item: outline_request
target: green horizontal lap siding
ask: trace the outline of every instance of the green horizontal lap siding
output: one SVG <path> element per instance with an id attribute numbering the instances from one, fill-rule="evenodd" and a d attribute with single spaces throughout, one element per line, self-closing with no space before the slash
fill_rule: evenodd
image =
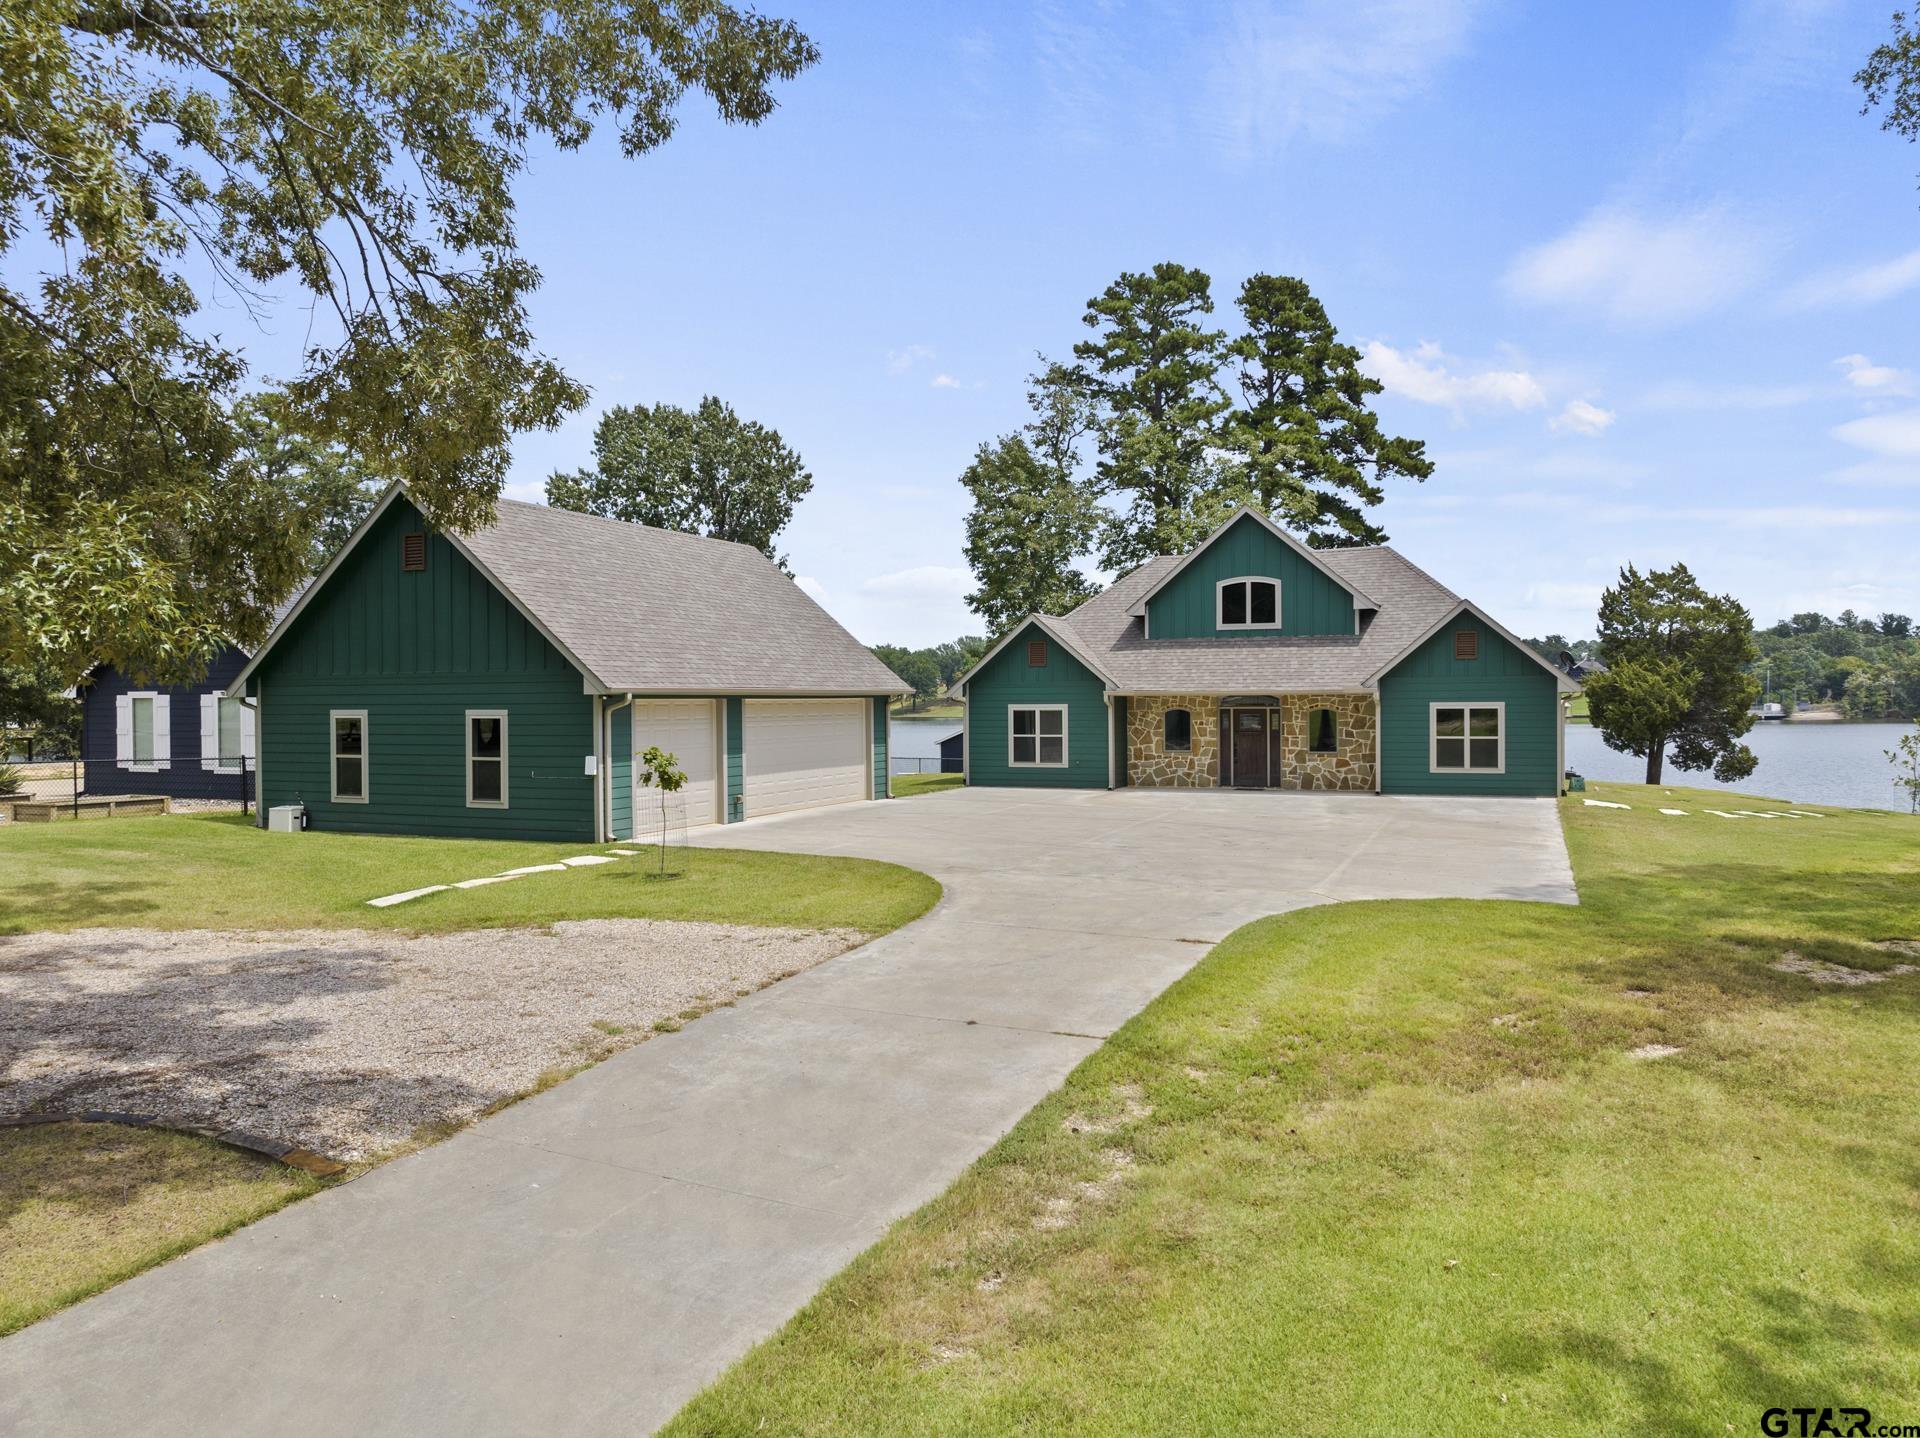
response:
<path id="1" fill-rule="evenodd" d="M 1031 624 L 1023 627 L 997 656 L 968 682 L 968 784 L 986 786 L 1106 788 L 1107 782 L 1107 712 L 1102 681 L 1048 634 Z M 1061 768 L 1014 767 L 1009 763 L 1008 706 L 1020 704 L 1067 704 L 1068 765 Z M 1046 638 L 1048 661 L 1037 668 L 1028 664 L 1028 639 Z"/>
<path id="2" fill-rule="evenodd" d="M 889 699 L 878 696 L 871 701 L 872 761 L 872 780 L 871 795 L 876 798 L 889 797 Z"/>
<path id="3" fill-rule="evenodd" d="M 1147 630 L 1150 639 L 1197 638 L 1223 635 L 1351 635 L 1356 631 L 1353 596 L 1251 517 L 1243 517 L 1202 552 L 1149 603 Z M 1221 630 L 1217 627 L 1216 586 L 1220 580 L 1241 577 L 1270 577 L 1280 580 L 1280 630 Z"/>
<path id="4" fill-rule="evenodd" d="M 1490 628 L 1469 615 L 1449 624 L 1381 679 L 1382 791 L 1401 794 L 1550 795 L 1557 793 L 1559 700 L 1554 678 Z M 1430 705 L 1454 702 L 1505 702 L 1505 772 L 1501 774 L 1431 773 Z M 1454 633 L 1462 628 L 1478 631 L 1479 658 L 1465 661 L 1453 659 Z"/>
<path id="5" fill-rule="evenodd" d="M 624 839 L 633 839 L 633 753 L 631 704 L 626 704 L 611 715 L 608 757 L 608 774 L 610 817 L 609 837 Z"/>
<path id="6" fill-rule="evenodd" d="M 594 707 L 575 668 L 443 536 L 431 535 L 425 572 L 402 571 L 401 535 L 425 528 L 416 510 L 403 499 L 390 508 L 315 596 L 258 669 L 263 755 L 272 755 L 262 776 L 262 805 L 304 802 L 314 827 L 374 832 L 591 841 L 595 837 L 594 783 L 583 762 L 594 750 Z M 508 808 L 469 808 L 466 803 L 465 712 L 473 708 L 508 712 Z M 330 798 L 332 710 L 368 711 L 368 803 L 333 803 Z"/>

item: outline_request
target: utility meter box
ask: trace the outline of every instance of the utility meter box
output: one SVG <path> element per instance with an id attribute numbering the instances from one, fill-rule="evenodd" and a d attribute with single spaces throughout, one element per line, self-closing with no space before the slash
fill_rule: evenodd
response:
<path id="1" fill-rule="evenodd" d="M 268 831 L 273 832 L 293 833 L 304 830 L 307 826 L 307 812 L 304 806 L 297 804 L 271 807 L 268 812 Z"/>

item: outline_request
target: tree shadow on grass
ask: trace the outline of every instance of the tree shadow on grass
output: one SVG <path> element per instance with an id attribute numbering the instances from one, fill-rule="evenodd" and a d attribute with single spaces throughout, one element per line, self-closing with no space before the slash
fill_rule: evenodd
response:
<path id="1" fill-rule="evenodd" d="M 0 1115 L 110 1110 L 229 1128 L 329 1153 L 343 1134 L 385 1133 L 396 1142 L 419 1123 L 477 1112 L 511 1093 L 505 1084 L 491 1088 L 429 1069 L 430 1060 L 408 1071 L 358 1070 L 333 1060 L 303 1061 L 332 1036 L 329 1014 L 290 1011 L 314 1000 L 372 1004 L 392 982 L 390 956 L 373 947 L 335 948 L 260 941 L 217 960 L 144 961 L 137 982 L 108 989 L 85 981 L 87 975 L 129 967 L 142 942 L 117 938 L 76 943 L 70 935 L 0 939 Z M 398 1116 L 412 1118 L 395 1133 Z"/>
<path id="2" fill-rule="evenodd" d="M 139 896 L 142 885 L 95 881 L 66 884 L 43 883 L 13 884 L 0 889 L 0 936 L 24 934 L 55 927 L 68 929 L 85 920 L 87 926 L 127 925 L 156 910 L 160 905 Z"/>

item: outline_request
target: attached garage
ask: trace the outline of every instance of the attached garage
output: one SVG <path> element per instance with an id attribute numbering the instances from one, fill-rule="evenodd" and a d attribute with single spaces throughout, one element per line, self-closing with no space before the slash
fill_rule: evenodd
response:
<path id="1" fill-rule="evenodd" d="M 753 817 L 868 798 L 872 779 L 871 747 L 867 729 L 869 702 L 862 699 L 748 699 L 744 705 L 744 802 L 747 815 Z"/>
<path id="2" fill-rule="evenodd" d="M 711 699 L 685 700 L 637 700 L 633 703 L 632 740 L 635 760 L 653 745 L 674 755 L 687 780 L 681 792 L 688 827 L 712 824 L 720 819 L 715 704 Z M 637 761 L 633 773 L 641 773 Z"/>

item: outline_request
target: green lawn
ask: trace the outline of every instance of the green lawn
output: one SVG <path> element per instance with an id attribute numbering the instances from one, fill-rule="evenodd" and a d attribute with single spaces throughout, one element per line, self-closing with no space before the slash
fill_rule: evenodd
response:
<path id="1" fill-rule="evenodd" d="M 326 1182 L 295 1169 L 190 1136 L 91 1123 L 0 1130 L 0 1336 L 326 1186 Z"/>
<path id="2" fill-rule="evenodd" d="M 1662 817 L 1643 789 L 1594 785 L 1633 811 L 1562 807 L 1583 901 L 1578 909 L 1495 902 L 1386 902 L 1325 907 L 1243 927 L 1086 1062 L 945 1194 L 909 1218 L 679 1416 L 669 1434 L 1217 1434 L 1750 1433 L 1770 1405 L 1866 1405 L 1877 1421 L 1920 1421 L 1920 1102 L 1920 973 L 1835 988 L 1771 967 L 1788 953 L 1883 973 L 1903 958 L 1876 941 L 1920 938 L 1920 820 L 1875 812 L 1800 821 L 1716 820 L 1697 811 L 1724 795 L 1669 791 L 1688 818 Z"/>
<path id="3" fill-rule="evenodd" d="M 1590 722 L 1587 697 L 1583 694 L 1575 694 L 1568 699 L 1568 716 L 1569 722 L 1584 723 Z"/>
<path id="4" fill-rule="evenodd" d="M 911 797 L 963 787 L 963 775 L 956 773 L 898 774 L 891 779 L 891 795 L 896 798 Z"/>
<path id="5" fill-rule="evenodd" d="M 942 699 L 923 703 L 918 707 L 902 704 L 895 705 L 889 711 L 891 717 L 914 720 L 939 720 L 960 723 L 964 716 L 964 706 L 958 701 Z"/>
<path id="6" fill-rule="evenodd" d="M 881 934 L 925 912 L 939 897 L 938 883 L 910 869 L 864 860 L 715 849 L 687 849 L 682 875 L 661 880 L 646 876 L 642 861 L 525 877 L 480 889 L 439 893 L 388 909 L 369 909 L 364 901 L 389 892 L 466 879 L 603 849 L 607 846 L 355 835 L 340 833 L 269 834 L 234 816 L 173 817 L 0 827 L 0 934 L 102 925 L 189 928 L 361 927 L 425 932 L 549 923 L 557 919 L 644 917 L 814 928 L 846 926 Z"/>

